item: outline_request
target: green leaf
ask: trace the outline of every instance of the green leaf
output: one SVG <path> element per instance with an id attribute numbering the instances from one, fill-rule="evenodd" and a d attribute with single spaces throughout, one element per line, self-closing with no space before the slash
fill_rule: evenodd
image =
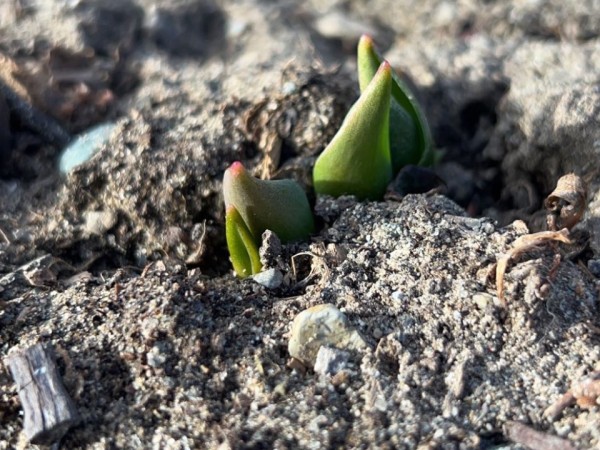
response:
<path id="1" fill-rule="evenodd" d="M 292 180 L 260 180 L 250 175 L 240 162 L 234 162 L 225 172 L 223 184 L 224 199 L 226 207 L 232 206 L 236 208 L 258 246 L 263 232 L 268 229 L 276 233 L 282 242 L 287 242 L 305 239 L 314 231 L 314 221 L 310 205 L 304 191 L 298 183 Z"/>
<path id="2" fill-rule="evenodd" d="M 369 84 L 355 104 L 351 108 L 337 133 L 316 161 L 313 171 L 314 188 L 317 193 L 336 196 L 347 194 L 354 195 L 360 199 L 381 199 L 392 177 L 392 169 L 389 140 L 390 95 L 392 82 L 391 69 L 388 63 L 383 62 Z"/>
<path id="3" fill-rule="evenodd" d="M 408 164 L 418 164 L 424 166 L 430 166 L 436 163 L 439 156 L 435 150 L 431 133 L 428 123 L 424 114 L 414 95 L 405 83 L 398 77 L 396 73 L 392 72 L 393 81 L 391 90 L 392 98 L 390 110 L 390 148 L 394 173 L 398 172 L 402 167 Z M 375 48 L 372 38 L 364 34 L 359 41 L 357 55 L 358 75 L 361 92 L 365 90 L 369 82 L 373 77 L 382 60 Z"/>
<path id="4" fill-rule="evenodd" d="M 260 272 L 262 267 L 259 256 L 258 247 L 253 237 L 238 211 L 233 206 L 229 206 L 226 210 L 226 238 L 232 264 L 237 275 L 241 278 L 245 278 L 249 276 Z"/>

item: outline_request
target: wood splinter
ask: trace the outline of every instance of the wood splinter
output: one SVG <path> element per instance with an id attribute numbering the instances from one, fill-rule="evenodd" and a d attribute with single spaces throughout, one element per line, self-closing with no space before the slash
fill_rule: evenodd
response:
<path id="1" fill-rule="evenodd" d="M 18 394 L 24 413 L 24 427 L 25 435 L 32 444 L 49 445 L 58 441 L 62 438 L 69 428 L 77 424 L 79 420 L 79 415 L 72 400 L 66 390 L 63 384 L 54 361 L 54 352 L 51 345 L 37 344 L 25 349 L 12 349 L 5 361 L 18 388 Z"/>

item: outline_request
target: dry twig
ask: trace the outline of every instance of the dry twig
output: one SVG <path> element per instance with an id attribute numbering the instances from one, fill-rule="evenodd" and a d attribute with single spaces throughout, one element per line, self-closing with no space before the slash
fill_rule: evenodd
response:
<path id="1" fill-rule="evenodd" d="M 10 245 L 11 243 L 10 239 L 8 237 L 2 229 L 1 227 L 0 229 L 0 236 L 4 241 L 6 244 Z"/>
<path id="2" fill-rule="evenodd" d="M 505 424 L 504 429 L 505 434 L 510 440 L 527 448 L 533 450 L 575 450 L 575 448 L 570 441 L 542 432 L 536 430 L 524 424 L 514 421 L 510 421 Z"/>
<path id="3" fill-rule="evenodd" d="M 564 409 L 576 403 L 583 408 L 591 408 L 598 405 L 600 401 L 600 371 L 594 371 L 589 376 L 582 380 L 572 384 L 571 389 L 564 394 L 544 411 L 544 416 L 551 421 L 556 420 L 560 415 Z"/>

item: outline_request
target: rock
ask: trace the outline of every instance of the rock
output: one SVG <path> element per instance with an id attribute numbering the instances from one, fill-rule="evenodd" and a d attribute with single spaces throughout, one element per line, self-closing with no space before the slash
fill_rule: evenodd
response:
<path id="1" fill-rule="evenodd" d="M 260 260 L 263 267 L 274 267 L 281 266 L 283 263 L 281 259 L 282 249 L 281 241 L 275 233 L 270 230 L 266 230 L 262 236 L 262 243 L 259 250 Z"/>
<path id="2" fill-rule="evenodd" d="M 150 351 L 146 353 L 147 362 L 150 367 L 157 368 L 163 366 L 167 359 L 166 345 L 163 341 L 158 341 L 150 350 Z"/>
<path id="3" fill-rule="evenodd" d="M 329 421 L 329 420 L 326 415 L 322 414 L 320 414 L 310 421 L 307 428 L 311 433 L 315 434 L 319 433 L 320 430 L 328 425 Z"/>
<path id="4" fill-rule="evenodd" d="M 260 284 L 269 289 L 276 289 L 282 285 L 283 281 L 283 275 L 281 271 L 277 269 L 272 268 L 261 272 L 257 274 L 252 277 L 254 281 Z"/>
<path id="5" fill-rule="evenodd" d="M 328 346 L 339 349 L 358 350 L 368 347 L 367 343 L 357 330 L 352 327 L 347 318 L 338 308 L 331 304 L 316 305 L 301 312 L 293 321 L 291 335 L 288 346 L 288 350 L 291 356 L 310 366 L 314 366 L 320 346 Z"/>
<path id="6" fill-rule="evenodd" d="M 88 130 L 77 137 L 66 147 L 61 155 L 59 166 L 61 172 L 65 174 L 88 160 L 106 144 L 115 128 L 115 123 L 104 123 Z"/>
<path id="7" fill-rule="evenodd" d="M 114 212 L 109 210 L 110 211 L 88 211 L 84 214 L 85 220 L 84 228 L 85 232 L 91 235 L 102 235 L 116 224 L 117 220 L 117 216 Z"/>
<path id="8" fill-rule="evenodd" d="M 346 351 L 325 346 L 321 346 L 318 350 L 314 367 L 314 371 L 319 374 L 325 376 L 332 376 L 344 369 L 348 361 L 350 354 Z"/>
<path id="9" fill-rule="evenodd" d="M 493 304 L 493 298 L 490 294 L 484 293 L 478 293 L 474 295 L 473 296 L 473 300 L 474 302 L 480 310 L 486 310 L 489 306 Z"/>

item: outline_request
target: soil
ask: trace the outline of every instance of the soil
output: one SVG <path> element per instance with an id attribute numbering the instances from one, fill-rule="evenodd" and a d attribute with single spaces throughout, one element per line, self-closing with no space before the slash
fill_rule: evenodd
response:
<path id="1" fill-rule="evenodd" d="M 0 325 L 0 360 L 12 349 L 46 341 L 54 346 L 62 378 L 83 419 L 58 444 L 60 448 L 234 448 L 480 448 L 510 449 L 551 447 L 514 437 L 510 425 L 519 422 L 576 449 L 600 448 L 600 399 L 590 397 L 550 417 L 544 411 L 600 367 L 600 172 L 597 73 L 600 50 L 600 10 L 595 2 L 439 1 L 306 2 L 249 0 L 13 1 L 0 4 Z M 379 203 L 314 196 L 310 168 L 358 96 L 354 55 L 357 38 L 366 30 L 412 86 L 426 109 L 437 146 L 445 155 L 434 171 L 446 183 L 443 193 L 393 195 Z M 283 284 L 273 289 L 233 275 L 225 242 L 221 182 L 224 170 L 236 159 L 262 178 L 294 178 L 304 186 L 314 206 L 319 230 L 309 241 L 284 245 L 266 262 L 283 273 Z M 343 370 L 326 376 L 288 355 L 291 322 L 303 309 L 327 303 L 337 306 L 369 345 L 349 352 Z M 504 303 L 495 286 L 495 265 L 519 237 L 544 228 L 543 202 L 560 176 L 572 171 L 582 176 L 588 187 L 586 215 L 572 232 L 579 246 L 541 245 L 511 260 L 505 278 Z M 23 414 L 9 370 L 0 365 L 0 449 L 32 448 L 23 433 Z M 65 175 L 58 172 L 58 158 L 70 137 L 105 122 L 116 122 L 116 129 L 94 157 Z"/>

